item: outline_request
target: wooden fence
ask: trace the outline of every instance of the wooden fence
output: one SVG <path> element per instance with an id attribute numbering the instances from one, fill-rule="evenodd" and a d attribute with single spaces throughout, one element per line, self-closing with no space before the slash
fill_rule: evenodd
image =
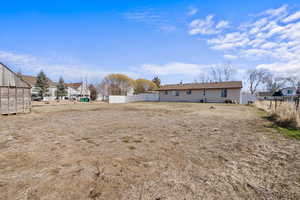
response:
<path id="1" fill-rule="evenodd" d="M 31 111 L 31 93 L 30 88 L 15 87 L 1 86 L 0 87 L 0 114 L 4 114 L 23 113 L 27 113 Z"/>

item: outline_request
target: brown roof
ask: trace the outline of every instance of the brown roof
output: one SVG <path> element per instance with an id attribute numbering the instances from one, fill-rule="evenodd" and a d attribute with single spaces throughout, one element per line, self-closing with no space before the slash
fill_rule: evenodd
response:
<path id="1" fill-rule="evenodd" d="M 182 84 L 164 85 L 162 86 L 158 89 L 156 89 L 160 91 L 167 90 L 189 90 L 206 89 L 210 89 L 229 88 L 242 88 L 242 81 L 231 81 L 229 82 L 220 82 L 202 83 L 196 83 Z"/>
<path id="2" fill-rule="evenodd" d="M 67 83 L 65 84 L 68 88 L 69 87 L 76 89 L 79 88 L 82 84 L 82 82 L 78 83 Z"/>
<path id="3" fill-rule="evenodd" d="M 35 85 L 37 80 L 37 77 L 33 76 L 24 75 L 20 75 L 21 79 L 25 81 L 31 85 L 31 87 Z M 51 86 L 56 86 L 57 84 L 49 79 L 48 79 L 50 87 Z"/>

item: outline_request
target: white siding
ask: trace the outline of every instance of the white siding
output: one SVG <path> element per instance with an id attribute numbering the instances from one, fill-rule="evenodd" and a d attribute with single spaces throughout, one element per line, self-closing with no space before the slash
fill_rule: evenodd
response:
<path id="1" fill-rule="evenodd" d="M 179 96 L 175 96 L 173 92 L 169 90 L 167 95 L 166 96 L 165 91 L 160 91 L 160 101 L 164 101 L 177 102 L 177 101 L 182 102 L 202 102 L 200 101 L 207 102 L 220 102 L 220 103 L 230 99 L 231 100 L 239 103 L 240 101 L 240 89 L 227 89 L 227 97 L 221 97 L 221 89 L 206 89 L 205 92 L 205 96 L 204 93 L 204 89 L 200 89 L 202 90 L 192 90 L 192 94 L 187 94 L 187 90 L 180 90 L 179 92 Z"/>

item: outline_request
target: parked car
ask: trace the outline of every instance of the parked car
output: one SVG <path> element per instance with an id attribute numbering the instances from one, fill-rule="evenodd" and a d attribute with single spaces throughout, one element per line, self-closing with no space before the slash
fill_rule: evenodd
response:
<path id="1" fill-rule="evenodd" d="M 32 101 L 42 101 L 43 99 L 41 96 L 37 95 L 35 95 L 33 94 L 31 98 Z"/>

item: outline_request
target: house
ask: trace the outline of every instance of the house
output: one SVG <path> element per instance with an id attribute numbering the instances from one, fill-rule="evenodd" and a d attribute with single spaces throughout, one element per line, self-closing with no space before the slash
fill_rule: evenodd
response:
<path id="1" fill-rule="evenodd" d="M 260 91 L 262 92 L 257 92 L 256 95 L 257 99 L 260 100 L 265 100 L 272 99 L 273 93 L 274 92 L 264 91 Z"/>
<path id="2" fill-rule="evenodd" d="M 159 93 L 159 97 L 160 101 L 172 102 L 216 102 L 220 103 L 228 101 L 240 103 L 240 95 L 242 87 L 242 81 L 231 81 L 229 82 L 221 82 L 199 83 L 179 84 L 167 85 L 163 85 L 158 89 Z"/>
<path id="3" fill-rule="evenodd" d="M 297 88 L 295 87 L 289 87 L 281 89 L 281 91 L 284 97 L 285 96 L 296 96 L 297 94 Z"/>
<path id="4" fill-rule="evenodd" d="M 30 84 L 31 88 L 31 94 L 33 98 L 37 96 L 39 96 L 39 90 L 35 85 L 37 81 L 37 77 L 33 76 L 24 75 L 20 75 L 21 78 L 25 81 Z M 49 86 L 48 91 L 44 96 L 44 100 L 54 100 L 56 99 L 57 83 L 54 82 L 49 79 L 48 80 Z"/>
<path id="5" fill-rule="evenodd" d="M 0 64 L 0 114 L 24 113 L 29 112 L 30 112 L 31 108 L 31 88 L 30 84 L 23 80 L 15 73 L 11 70 L 5 65 L 1 63 Z"/>
<path id="6" fill-rule="evenodd" d="M 90 91 L 86 82 L 80 82 L 78 83 L 69 83 L 65 84 L 67 88 L 67 95 L 68 99 L 73 100 L 80 100 L 80 98 L 85 97 L 90 98 Z"/>

